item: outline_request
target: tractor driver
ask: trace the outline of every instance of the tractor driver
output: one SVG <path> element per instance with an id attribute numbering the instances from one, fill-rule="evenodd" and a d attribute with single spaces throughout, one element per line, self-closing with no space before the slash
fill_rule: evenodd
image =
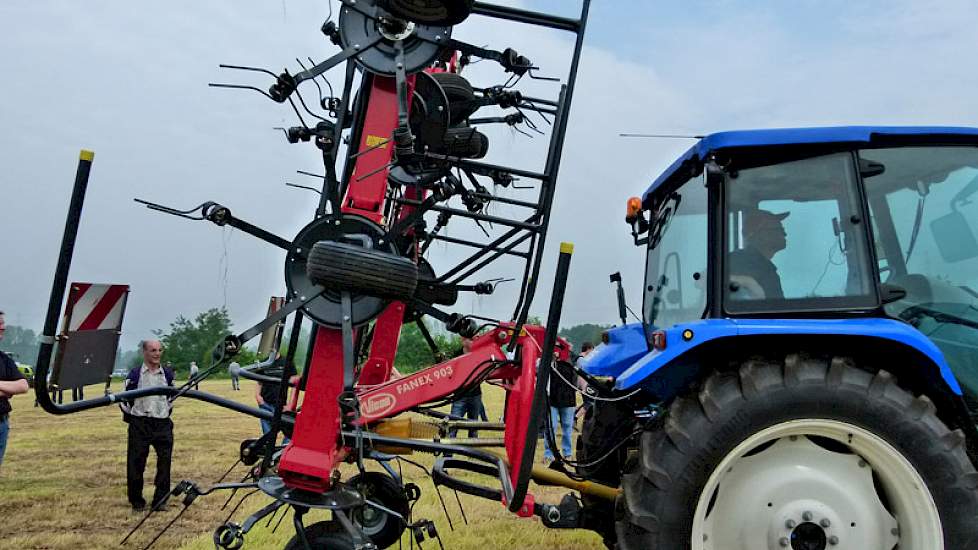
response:
<path id="1" fill-rule="evenodd" d="M 772 259 L 774 255 L 786 247 L 786 233 L 782 222 L 790 212 L 775 213 L 765 210 L 758 209 L 744 212 L 742 233 L 745 245 L 742 249 L 731 252 L 728 257 L 728 270 L 734 299 L 784 299 L 780 276 Z"/>

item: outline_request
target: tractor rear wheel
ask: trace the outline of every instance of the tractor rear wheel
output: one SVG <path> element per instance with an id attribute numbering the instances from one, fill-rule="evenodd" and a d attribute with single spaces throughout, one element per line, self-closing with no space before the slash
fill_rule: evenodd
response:
<path id="1" fill-rule="evenodd" d="M 934 550 L 978 547 L 978 524 L 972 516 L 978 508 L 978 475 L 966 452 L 962 430 L 951 430 L 937 417 L 935 407 L 926 396 L 915 396 L 898 386 L 896 379 L 886 371 L 868 372 L 844 358 L 818 359 L 792 354 L 783 360 L 749 360 L 735 372 L 713 373 L 696 393 L 675 399 L 660 427 L 642 434 L 638 455 L 628 459 L 622 483 L 624 491 L 616 503 L 616 527 L 620 549 L 654 548 L 812 550 L 844 548 Z"/>

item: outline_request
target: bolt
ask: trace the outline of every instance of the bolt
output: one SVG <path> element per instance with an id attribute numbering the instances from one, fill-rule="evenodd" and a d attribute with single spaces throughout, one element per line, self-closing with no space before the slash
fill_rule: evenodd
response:
<path id="1" fill-rule="evenodd" d="M 361 46 L 359 44 L 355 44 L 354 47 L 355 50 L 360 50 Z"/>
<path id="2" fill-rule="evenodd" d="M 304 296 L 300 296 L 300 301 L 303 301 L 307 298 Z"/>
<path id="3" fill-rule="evenodd" d="M 802 515 L 803 520 L 807 521 L 811 521 L 813 517 L 813 516 L 812 512 L 808 511 L 804 511 Z"/>
<path id="4" fill-rule="evenodd" d="M 298 247 L 294 250 L 296 251 L 294 252 L 301 253 L 302 249 Z"/>
<path id="5" fill-rule="evenodd" d="M 344 321 L 349 321 L 350 319 L 350 317 L 346 315 L 344 315 L 343 318 Z"/>
<path id="6" fill-rule="evenodd" d="M 861 469 L 862 468 L 867 466 L 867 462 L 866 462 L 862 459 L 860 459 L 858 463 L 858 465 Z"/>
<path id="7" fill-rule="evenodd" d="M 823 518 L 819 523 L 821 527 L 826 528 L 830 528 L 831 524 L 830 520 L 826 518 Z"/>
<path id="8" fill-rule="evenodd" d="M 836 545 L 840 542 L 838 537 L 833 535 L 834 536 L 829 537 L 828 541 L 830 545 Z"/>
<path id="9" fill-rule="evenodd" d="M 399 63 L 398 62 L 396 66 L 398 69 L 402 69 L 403 68 L 403 64 Z"/>
<path id="10" fill-rule="evenodd" d="M 895 527 L 890 529 L 890 531 L 892 535 L 897 536 L 899 535 L 899 529 Z"/>
<path id="11" fill-rule="evenodd" d="M 341 221 L 337 219 L 337 220 L 334 221 L 334 225 L 340 225 Z"/>
<path id="12" fill-rule="evenodd" d="M 792 529 L 797 525 L 794 519 L 788 519 L 785 523 L 785 527 L 788 529 Z"/>
<path id="13" fill-rule="evenodd" d="M 781 547 L 785 547 L 785 548 L 789 546 L 789 539 L 786 537 L 781 537 L 779 540 L 779 544 Z"/>
<path id="14" fill-rule="evenodd" d="M 442 36 L 440 35 L 436 35 L 435 40 L 437 42 L 442 40 Z"/>

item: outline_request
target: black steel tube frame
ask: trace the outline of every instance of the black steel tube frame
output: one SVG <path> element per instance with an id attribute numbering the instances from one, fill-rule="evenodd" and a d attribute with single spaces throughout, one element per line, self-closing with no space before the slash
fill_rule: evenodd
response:
<path id="1" fill-rule="evenodd" d="M 450 284 L 458 284 L 474 274 L 510 250 L 521 244 L 526 240 L 531 238 L 535 235 L 532 233 L 526 233 L 505 247 L 495 252 L 487 258 L 453 279 Z M 531 242 L 530 251 L 525 253 L 527 257 L 532 253 L 533 244 Z"/>
<path id="2" fill-rule="evenodd" d="M 36 399 L 45 411 L 56 414 L 69 413 L 71 405 L 63 406 L 55 404 L 47 390 L 47 377 L 54 346 L 58 320 L 67 285 L 67 281 L 75 245 L 80 220 L 94 156 L 92 151 L 81 150 L 67 215 L 61 246 L 43 329 L 40 339 L 41 343 L 36 364 L 36 374 L 35 393 Z"/>
<path id="3" fill-rule="evenodd" d="M 569 31 L 583 34 L 585 17 L 579 20 L 526 10 L 497 5 L 483 2 L 475 2 L 471 13 L 502 19 L 561 30 Z"/>
<path id="4" fill-rule="evenodd" d="M 533 262 L 532 273 L 529 278 L 529 283 L 514 329 L 518 334 L 525 322 L 535 293 L 550 216 L 555 185 L 558 173 L 564 139 L 566 135 L 569 111 L 572 101 L 583 44 L 584 34 L 590 6 L 590 0 L 583 0 L 581 15 L 578 26 L 573 30 L 577 33 L 574 52 L 567 82 L 561 91 L 554 132 L 551 139 L 545 171 L 548 177 L 541 190 L 544 205 L 539 242 L 536 242 L 536 257 Z M 510 350 L 515 349 L 515 338 L 509 345 Z"/>
<path id="5" fill-rule="evenodd" d="M 438 212 L 444 212 L 453 215 L 485 222 L 523 229 L 536 230 L 538 229 L 537 225 L 531 222 L 522 222 L 500 217 L 470 212 L 465 210 L 437 205 L 431 205 L 426 208 L 426 210 Z M 413 199 L 397 198 L 394 201 L 399 204 L 418 207 L 422 206 L 424 202 Z"/>
<path id="6" fill-rule="evenodd" d="M 539 432 L 540 420 L 545 414 L 549 419 L 549 409 L 547 396 L 550 370 L 554 355 L 549 351 L 555 348 L 572 253 L 573 245 L 562 244 L 556 272 L 547 321 L 542 353 L 539 362 L 532 409 L 530 415 L 527 433 L 533 436 Z M 531 441 L 524 448 L 515 486 L 513 500 L 508 501 L 510 512 L 517 512 L 521 507 L 528 488 L 536 449 L 535 441 Z"/>
<path id="7" fill-rule="evenodd" d="M 491 246 L 476 242 L 446 236 L 436 235 L 430 235 L 431 239 L 440 241 L 472 247 L 472 248 L 485 249 L 491 251 L 500 251 L 505 254 L 520 257 L 526 259 L 530 258 L 528 252 L 513 251 Z"/>

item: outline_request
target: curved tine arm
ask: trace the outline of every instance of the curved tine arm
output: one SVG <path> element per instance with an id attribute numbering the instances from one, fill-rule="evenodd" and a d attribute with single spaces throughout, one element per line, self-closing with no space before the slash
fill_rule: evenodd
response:
<path id="1" fill-rule="evenodd" d="M 134 202 L 146 205 L 149 209 L 193 220 L 201 220 L 205 219 L 204 212 L 208 207 L 214 204 L 212 201 L 205 202 L 191 209 L 185 210 L 180 210 L 134 197 Z M 189 215 L 198 211 L 202 212 L 196 216 Z"/>

